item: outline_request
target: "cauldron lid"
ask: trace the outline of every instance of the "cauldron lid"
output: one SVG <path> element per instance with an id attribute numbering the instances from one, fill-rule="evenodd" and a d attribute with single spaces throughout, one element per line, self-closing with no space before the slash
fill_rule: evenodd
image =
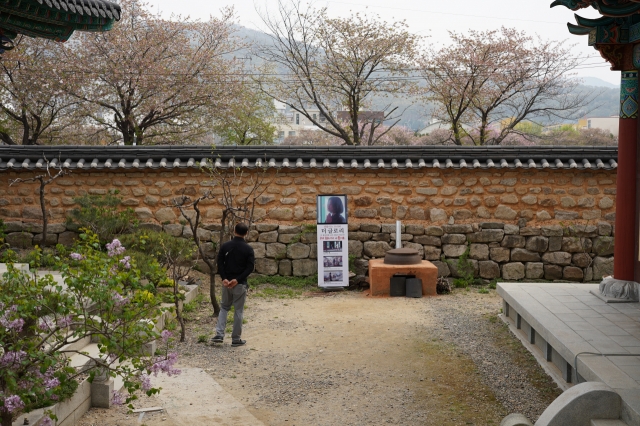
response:
<path id="1" fill-rule="evenodd" d="M 397 248 L 388 251 L 386 252 L 394 255 L 405 256 L 409 256 L 414 255 L 419 253 L 416 249 L 406 248 Z"/>

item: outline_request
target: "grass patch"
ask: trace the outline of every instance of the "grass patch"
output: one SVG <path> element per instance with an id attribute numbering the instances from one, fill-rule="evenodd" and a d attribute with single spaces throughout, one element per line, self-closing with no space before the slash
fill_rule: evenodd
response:
<path id="1" fill-rule="evenodd" d="M 249 279 L 249 284 L 253 290 L 252 297 L 275 298 L 283 299 L 299 297 L 305 292 L 317 287 L 317 276 L 305 277 L 264 276 L 259 276 Z"/>

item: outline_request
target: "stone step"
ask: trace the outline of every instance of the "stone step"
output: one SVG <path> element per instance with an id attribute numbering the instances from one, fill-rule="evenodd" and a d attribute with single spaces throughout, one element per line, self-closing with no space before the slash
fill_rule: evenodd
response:
<path id="1" fill-rule="evenodd" d="M 596 419 L 592 419 L 591 422 L 590 426 L 628 426 L 627 423 L 626 423 L 621 420 L 614 420 Z"/>
<path id="2" fill-rule="evenodd" d="M 90 343 L 79 350 L 88 354 L 88 356 L 80 353 L 76 353 L 70 357 L 70 366 L 78 370 L 82 370 L 86 369 L 89 365 L 91 361 L 91 357 L 97 357 L 100 355 L 100 351 L 96 343 Z"/>
<path id="3" fill-rule="evenodd" d="M 25 263 L 14 263 L 13 266 L 17 269 L 25 272 L 29 272 L 29 264 Z M 7 264 L 4 263 L 0 263 L 0 274 L 7 272 Z"/>

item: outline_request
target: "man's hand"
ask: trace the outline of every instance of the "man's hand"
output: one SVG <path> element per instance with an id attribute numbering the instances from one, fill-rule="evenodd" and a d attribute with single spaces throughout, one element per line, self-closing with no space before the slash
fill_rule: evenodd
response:
<path id="1" fill-rule="evenodd" d="M 238 283 L 239 282 L 235 279 L 234 279 L 230 281 L 228 287 L 231 289 L 235 287 Z"/>
<path id="2" fill-rule="evenodd" d="M 228 281 L 230 280 L 224 279 L 222 282 L 223 286 L 225 287 L 229 287 L 230 282 Z"/>

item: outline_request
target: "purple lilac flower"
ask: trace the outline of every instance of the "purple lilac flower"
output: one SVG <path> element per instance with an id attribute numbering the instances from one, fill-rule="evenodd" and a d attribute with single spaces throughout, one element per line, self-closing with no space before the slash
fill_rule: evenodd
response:
<path id="1" fill-rule="evenodd" d="M 60 383 L 59 379 L 54 377 L 55 378 L 45 379 L 44 384 L 45 390 L 49 390 L 54 388 L 60 385 Z"/>
<path id="2" fill-rule="evenodd" d="M 57 321 L 57 326 L 61 328 L 65 328 L 71 325 L 72 323 L 72 316 L 70 315 L 66 315 L 68 316 L 58 318 Z"/>
<path id="3" fill-rule="evenodd" d="M 50 318 L 42 317 L 39 320 L 38 328 L 45 331 L 50 331 L 52 328 L 53 323 L 52 322 Z"/>
<path id="4" fill-rule="evenodd" d="M 168 343 L 169 338 L 172 337 L 172 333 L 171 332 L 167 330 L 163 330 L 161 333 L 161 337 L 164 344 Z"/>
<path id="5" fill-rule="evenodd" d="M 78 261 L 83 260 L 85 257 L 82 255 L 78 253 L 73 253 L 70 255 L 71 259 Z"/>
<path id="6" fill-rule="evenodd" d="M 108 255 L 111 257 L 122 254 L 125 250 L 125 247 L 121 245 L 121 243 L 118 239 L 114 239 L 111 243 L 106 244 L 106 247 L 108 251 Z"/>
<path id="7" fill-rule="evenodd" d="M 113 391 L 112 396 L 112 404 L 117 405 L 121 405 L 123 404 L 125 400 L 123 396 L 120 392 L 116 391 Z"/>
<path id="8" fill-rule="evenodd" d="M 131 264 L 130 263 L 131 257 L 129 256 L 125 256 L 124 258 L 120 260 L 120 263 L 123 264 L 123 265 L 125 269 L 129 269 L 131 268 Z"/>
<path id="9" fill-rule="evenodd" d="M 24 325 L 24 320 L 20 318 L 13 320 L 9 320 L 9 315 L 17 312 L 17 307 L 18 306 L 14 305 L 4 311 L 0 317 L 0 325 L 9 331 L 15 331 L 19 333 Z"/>
<path id="10" fill-rule="evenodd" d="M 4 405 L 3 410 L 12 413 L 17 410 L 21 409 L 24 407 L 24 403 L 21 398 L 17 395 L 11 395 L 13 396 L 6 397 L 4 400 Z"/>
<path id="11" fill-rule="evenodd" d="M 23 351 L 6 351 L 0 358 L 0 367 L 5 367 L 21 363 L 25 358 L 27 354 Z"/>
<path id="12" fill-rule="evenodd" d="M 173 368 L 174 365 L 177 361 L 177 353 L 171 353 L 165 358 L 157 358 L 155 363 L 149 368 L 151 372 L 156 376 L 161 371 L 169 376 L 178 375 L 182 372 L 180 370 Z"/>
<path id="13" fill-rule="evenodd" d="M 141 377 L 141 382 L 142 390 L 146 392 L 150 390 L 152 388 L 150 376 L 146 374 L 142 374 Z"/>
<path id="14" fill-rule="evenodd" d="M 119 307 L 124 305 L 129 302 L 129 299 L 128 298 L 123 296 L 116 292 L 114 292 L 113 297 L 114 302 L 116 307 Z"/>
<path id="15" fill-rule="evenodd" d="M 47 416 L 42 419 L 39 424 L 41 426 L 53 426 L 53 423 L 50 417 Z"/>

